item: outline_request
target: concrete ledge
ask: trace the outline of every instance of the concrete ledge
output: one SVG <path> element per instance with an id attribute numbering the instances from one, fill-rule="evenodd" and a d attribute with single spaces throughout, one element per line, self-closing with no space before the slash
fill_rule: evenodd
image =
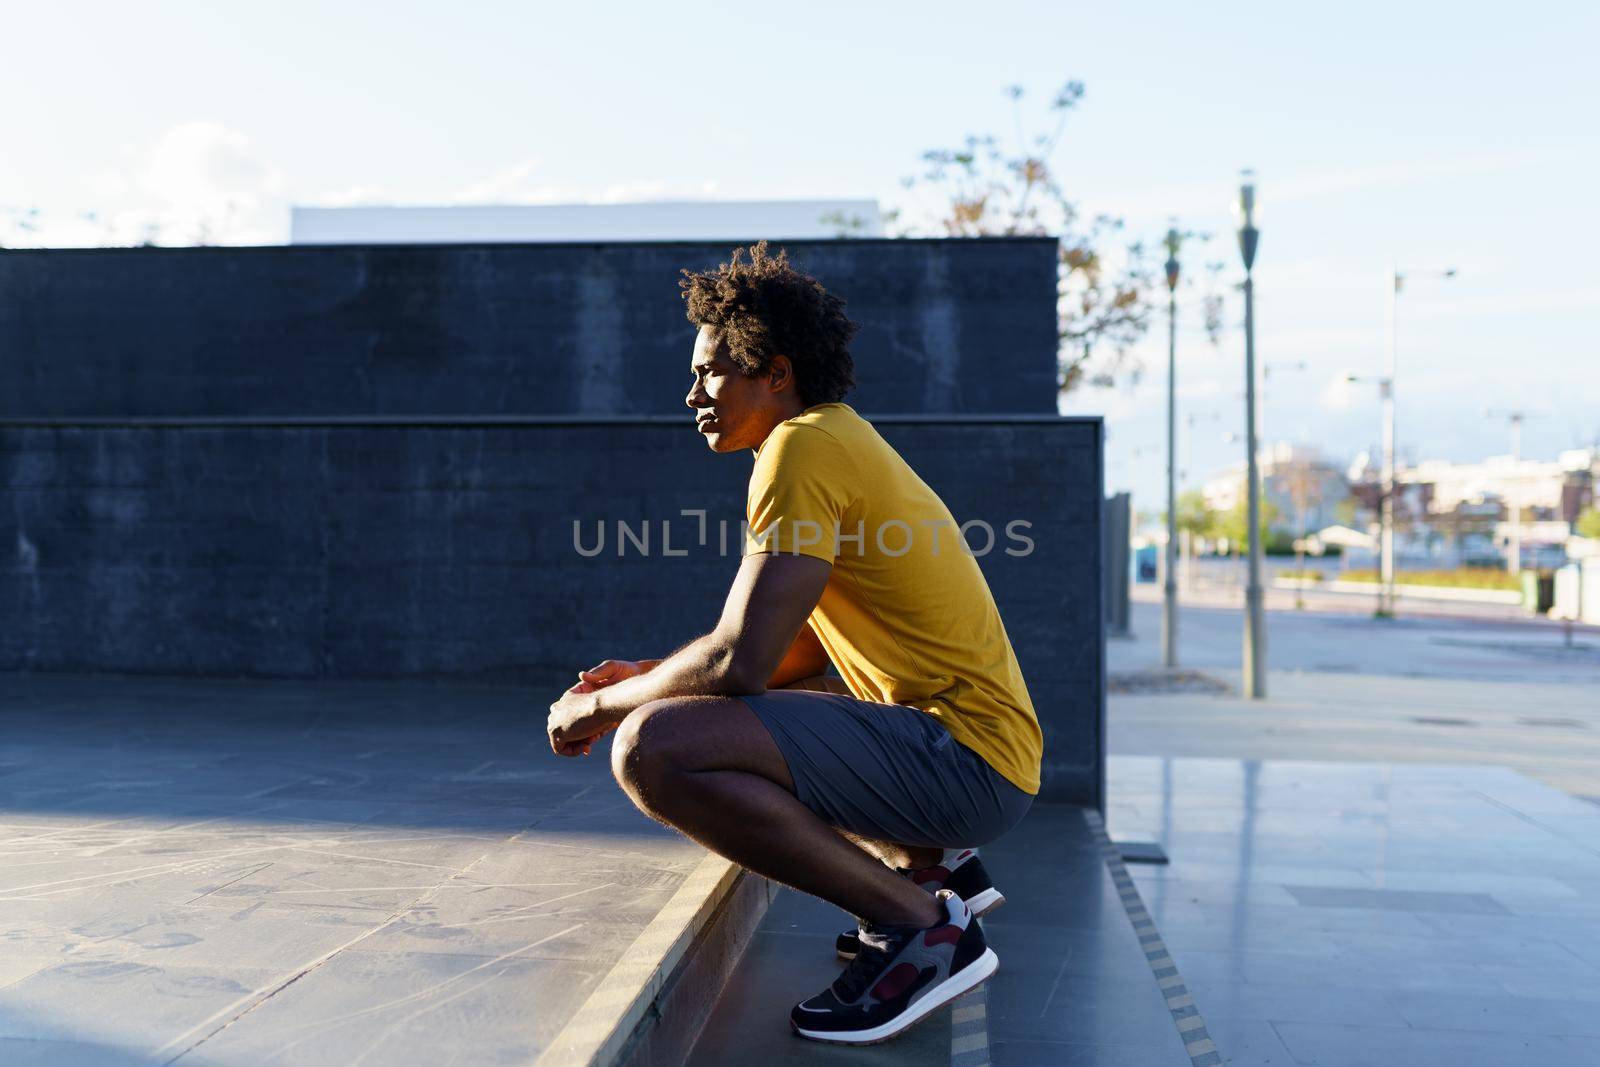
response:
<path id="1" fill-rule="evenodd" d="M 625 1064 L 635 1067 L 681 1065 L 773 897 L 772 884 L 713 853 L 705 859 L 621 958 L 537 1061 L 539 1067 L 578 1065 L 597 1067 Z"/>

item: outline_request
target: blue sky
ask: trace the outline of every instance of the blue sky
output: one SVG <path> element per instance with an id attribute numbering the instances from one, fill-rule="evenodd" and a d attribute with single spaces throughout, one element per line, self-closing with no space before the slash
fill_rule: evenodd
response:
<path id="1" fill-rule="evenodd" d="M 1191 260 L 1223 259 L 1238 278 L 1228 205 L 1241 166 L 1256 168 L 1264 211 L 1257 274 L 1260 359 L 1277 366 L 1264 410 L 1265 436 L 1319 444 L 1342 461 L 1378 438 L 1372 392 L 1328 388 L 1337 374 L 1380 366 L 1386 264 L 1458 267 L 1457 280 L 1414 285 L 1401 300 L 1399 390 L 1405 453 L 1466 460 L 1505 450 L 1505 424 L 1484 418 L 1486 406 L 1529 408 L 1524 454 L 1547 456 L 1600 438 L 1600 227 L 1596 215 L 1599 8 L 1582 3 L 1274 4 L 836 4 L 555 5 L 482 3 L 369 5 L 93 4 L 8 5 L 0 75 L 1 208 L 38 208 L 37 239 L 56 244 L 130 238 L 154 223 L 172 236 L 205 223 L 212 240 L 282 241 L 289 203 L 549 201 L 678 197 L 875 197 L 892 207 L 925 148 L 956 144 L 965 133 L 1012 130 L 1006 84 L 1027 85 L 1039 105 L 1067 77 L 1088 84 L 1055 163 L 1083 210 L 1124 215 L 1130 233 L 1158 237 L 1169 216 L 1218 236 Z M 1074 393 L 1065 410 L 1108 414 L 1111 485 L 1134 489 L 1138 506 L 1155 506 L 1163 459 L 1164 352 L 1159 327 L 1141 353 L 1150 372 L 1136 385 Z M 1198 332 L 1198 309 L 1182 309 L 1180 404 L 1200 417 L 1184 463 L 1194 480 L 1241 456 L 1223 434 L 1241 423 L 1242 355 L 1237 329 L 1213 349 Z"/>

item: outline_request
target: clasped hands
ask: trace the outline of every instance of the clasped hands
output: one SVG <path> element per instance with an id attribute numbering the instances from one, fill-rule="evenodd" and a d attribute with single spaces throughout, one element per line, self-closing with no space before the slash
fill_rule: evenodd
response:
<path id="1" fill-rule="evenodd" d="M 641 662 L 606 659 L 591 669 L 578 672 L 578 681 L 550 706 L 547 722 L 547 732 L 553 753 L 568 757 L 587 756 L 596 740 L 620 725 L 600 709 L 597 694 L 601 689 L 644 673 L 647 668 Z"/>

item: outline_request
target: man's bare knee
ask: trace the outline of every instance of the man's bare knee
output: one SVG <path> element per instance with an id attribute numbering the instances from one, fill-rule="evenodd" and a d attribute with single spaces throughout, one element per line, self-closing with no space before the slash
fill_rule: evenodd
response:
<path id="1" fill-rule="evenodd" d="M 638 801 L 675 768 L 671 755 L 672 747 L 662 743 L 665 723 L 661 721 L 675 704 L 671 698 L 645 703 L 629 714 L 615 732 L 611 755 L 612 771 L 620 786 Z"/>
<path id="2" fill-rule="evenodd" d="M 739 771 L 764 777 L 793 794 L 794 785 L 783 757 L 764 726 L 748 708 L 733 698 L 693 696 L 651 701 L 632 712 L 617 729 L 612 752 L 612 770 L 620 784 L 642 808 L 656 799 L 667 801 L 696 771 Z"/>

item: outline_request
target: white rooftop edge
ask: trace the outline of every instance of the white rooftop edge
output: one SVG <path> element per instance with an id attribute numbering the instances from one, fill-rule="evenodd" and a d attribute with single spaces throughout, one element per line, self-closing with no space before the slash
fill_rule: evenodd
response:
<path id="1" fill-rule="evenodd" d="M 671 201 L 608 204 L 292 207 L 290 244 L 541 242 L 788 239 L 883 236 L 883 218 L 875 200 Z"/>

